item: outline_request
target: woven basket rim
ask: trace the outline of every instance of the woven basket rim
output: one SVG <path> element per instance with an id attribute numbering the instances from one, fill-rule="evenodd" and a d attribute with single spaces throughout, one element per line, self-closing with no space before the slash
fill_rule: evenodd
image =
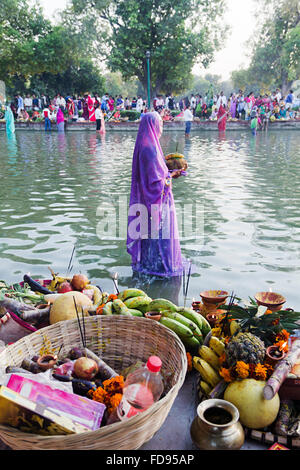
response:
<path id="1" fill-rule="evenodd" d="M 100 321 L 109 322 L 109 318 L 117 318 L 117 322 L 123 319 L 134 324 L 148 322 L 149 327 L 160 328 L 165 331 L 166 335 L 173 338 L 173 339 L 180 349 L 181 367 L 176 383 L 172 386 L 165 396 L 142 413 L 131 418 L 127 421 L 119 422 L 104 426 L 92 431 L 87 431 L 83 433 L 63 435 L 43 435 L 24 432 L 12 427 L 0 423 L 0 437 L 7 432 L 11 435 L 14 435 L 14 440 L 22 440 L 30 438 L 34 441 L 43 442 L 53 442 L 55 449 L 55 443 L 62 439 L 70 442 L 81 436 L 88 437 L 100 437 L 109 433 L 113 434 L 124 427 L 124 433 L 128 422 L 131 426 L 136 423 L 137 428 L 142 415 L 144 419 L 150 416 L 157 411 L 168 405 L 169 401 L 174 401 L 179 390 L 183 384 L 185 379 L 187 368 L 187 360 L 185 352 L 185 348 L 181 340 L 173 331 L 161 324 L 153 320 L 142 317 L 132 317 L 117 315 L 119 316 L 108 317 L 102 316 Z M 57 324 L 53 324 L 40 329 L 26 336 L 26 341 L 30 341 L 31 338 L 42 335 L 52 329 Z M 6 356 L 9 351 L 15 348 L 22 342 L 23 338 L 10 345 L 0 353 L 0 360 Z M 58 323 L 67 323 L 72 326 L 78 327 L 77 318 Z M 87 323 L 90 322 L 100 317 L 87 317 Z"/>

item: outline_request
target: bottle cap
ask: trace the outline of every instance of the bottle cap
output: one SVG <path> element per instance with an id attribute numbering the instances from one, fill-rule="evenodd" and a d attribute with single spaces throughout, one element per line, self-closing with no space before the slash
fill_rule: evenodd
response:
<path id="1" fill-rule="evenodd" d="M 154 372 L 159 372 L 161 368 L 162 364 L 162 363 L 161 359 L 157 356 L 150 356 L 147 362 L 147 367 L 149 371 Z"/>

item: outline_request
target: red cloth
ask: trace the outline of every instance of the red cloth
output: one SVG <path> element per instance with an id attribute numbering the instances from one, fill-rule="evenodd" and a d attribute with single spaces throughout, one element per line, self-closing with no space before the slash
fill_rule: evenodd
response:
<path id="1" fill-rule="evenodd" d="M 95 111 L 94 102 L 90 95 L 88 97 L 88 105 L 89 117 L 89 121 L 96 121 L 95 115 Z"/>
<path id="2" fill-rule="evenodd" d="M 226 127 L 227 115 L 227 113 L 224 106 L 221 104 L 219 108 L 217 116 L 218 128 L 221 131 L 225 131 Z"/>

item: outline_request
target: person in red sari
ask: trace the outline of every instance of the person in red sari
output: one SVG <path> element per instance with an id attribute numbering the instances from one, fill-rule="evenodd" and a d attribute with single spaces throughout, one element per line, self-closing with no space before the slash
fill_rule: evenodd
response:
<path id="1" fill-rule="evenodd" d="M 67 101 L 67 105 L 68 115 L 70 119 L 72 119 L 74 115 L 75 109 L 74 101 L 70 98 L 68 98 Z"/>
<path id="2" fill-rule="evenodd" d="M 222 104 L 221 104 L 218 111 L 217 116 L 217 122 L 219 131 L 225 131 L 226 127 L 227 115 L 228 114 L 226 109 L 224 105 Z"/>
<path id="3" fill-rule="evenodd" d="M 88 105 L 89 117 L 89 121 L 95 122 L 96 121 L 95 112 L 94 101 L 90 95 L 88 95 L 88 100 L 87 98 Z"/>

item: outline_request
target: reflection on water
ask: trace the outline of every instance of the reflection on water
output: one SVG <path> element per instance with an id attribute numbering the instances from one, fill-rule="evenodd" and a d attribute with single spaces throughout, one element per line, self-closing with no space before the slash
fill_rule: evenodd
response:
<path id="1" fill-rule="evenodd" d="M 299 276 L 300 221 L 299 217 L 300 195 L 300 135 L 295 131 L 270 131 L 253 136 L 247 132 L 228 131 L 224 134 L 209 131 L 190 134 L 190 139 L 185 139 L 183 132 L 167 132 L 162 136 L 161 143 L 165 153 L 177 151 L 184 154 L 189 164 L 188 175 L 174 182 L 173 190 L 177 208 L 191 202 L 204 212 L 204 236 L 196 240 L 184 239 L 181 244 L 184 256 L 193 260 L 194 269 L 189 288 L 189 296 L 198 298 L 201 290 L 219 288 L 235 291 L 240 296 L 254 295 L 256 291 L 272 289 L 286 295 L 289 305 L 295 308 Z M 105 136 L 90 132 L 51 133 L 18 131 L 10 140 L 4 133 L 0 134 L 1 155 L 0 160 L 1 181 L 0 196 L 0 242 L 1 278 L 16 282 L 27 272 L 42 277 L 49 277 L 48 265 L 58 272 L 65 272 L 75 242 L 77 247 L 73 271 L 85 272 L 106 290 L 112 291 L 113 286 L 108 273 L 118 271 L 120 287 L 132 285 L 138 282 L 133 278 L 124 239 L 113 237 L 103 241 L 98 238 L 96 229 L 106 222 L 99 215 L 103 209 L 117 203 L 118 195 L 129 196 L 131 172 L 131 163 L 136 133 L 108 132 Z M 182 303 L 182 289 L 180 280 L 167 283 L 154 282 L 146 286 L 150 295 L 170 298 Z M 122 208 L 119 215 L 126 220 L 126 210 Z"/>

